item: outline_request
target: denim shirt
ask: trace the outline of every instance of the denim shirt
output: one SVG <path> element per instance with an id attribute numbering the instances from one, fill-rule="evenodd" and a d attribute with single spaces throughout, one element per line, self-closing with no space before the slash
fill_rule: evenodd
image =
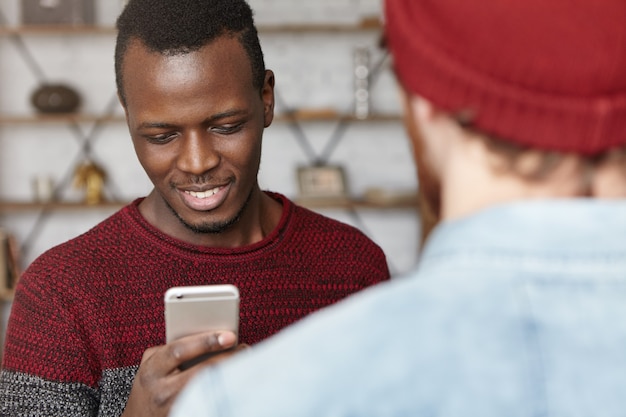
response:
<path id="1" fill-rule="evenodd" d="M 176 417 L 199 416 L 334 416 L 482 416 L 626 416 L 626 201 L 573 199 L 524 202 L 493 207 L 467 218 L 440 224 L 428 240 L 418 268 L 410 274 L 366 290 L 305 319 L 271 339 L 195 378 L 181 395 L 171 414 Z"/>

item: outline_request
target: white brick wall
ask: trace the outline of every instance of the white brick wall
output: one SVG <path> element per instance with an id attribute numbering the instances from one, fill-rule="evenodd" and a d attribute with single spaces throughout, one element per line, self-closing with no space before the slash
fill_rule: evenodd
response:
<path id="1" fill-rule="evenodd" d="M 358 32 L 308 33 L 260 33 L 267 67 L 275 71 L 278 92 L 290 108 L 331 108 L 344 112 L 352 107 L 352 54 L 356 46 L 370 45 L 374 61 L 381 55 L 375 46 L 378 35 L 375 31 Z M 329 161 L 345 166 L 351 192 L 357 196 L 370 187 L 398 190 L 415 189 L 414 168 L 401 122 L 358 122 L 349 127 Z M 59 182 L 79 153 L 78 138 L 64 125 L 17 126 L 0 126 L 0 199 L 28 200 L 33 198 L 32 180 L 36 175 L 47 174 Z M 114 93 L 113 54 L 114 38 L 110 33 L 77 37 L 27 35 L 26 44 L 51 80 L 67 82 L 81 92 L 85 112 L 103 112 Z M 275 23 L 353 23 L 380 13 L 379 0 L 250 0 L 259 25 Z M 326 214 L 363 228 L 386 252 L 394 271 L 404 271 L 414 264 L 416 258 L 418 225 L 415 213 L 408 210 L 361 210 L 356 218 L 342 210 L 324 210 Z M 137 161 L 125 125 L 109 124 L 101 131 L 93 142 L 94 153 L 105 168 L 118 198 L 129 199 L 143 195 L 150 189 L 150 184 Z M 295 196 L 297 192 L 296 166 L 309 162 L 286 123 L 276 122 L 266 132 L 260 178 L 262 187 Z M 28 97 L 38 83 L 6 36 L 0 39 L 0 113 L 22 115 L 32 112 Z M 88 229 L 112 210 L 57 212 L 43 225 L 38 238 L 25 260 L 29 262 L 42 251 Z M 372 89 L 372 108 L 377 112 L 397 114 L 400 110 L 394 79 L 387 69 Z M 336 124 L 328 122 L 303 123 L 305 134 L 318 153 L 324 148 Z M 20 213 L 0 218 L 0 224 L 7 226 L 21 239 L 33 228 L 34 213 Z M 97 0 L 97 21 L 104 26 L 112 26 L 122 1 Z M 19 0 L 0 0 L 0 7 L 12 24 L 19 22 Z M 70 188 L 65 191 L 65 198 L 78 199 L 79 194 Z M 84 135 L 88 134 L 90 126 L 84 125 Z M 285 106 L 277 105 L 277 112 L 283 111 Z"/>
<path id="2" fill-rule="evenodd" d="M 250 0 L 249 3 L 255 12 L 255 17 L 257 24 L 293 22 L 293 23 L 355 23 L 364 17 L 379 14 L 380 10 L 379 0 L 321 0 L 317 1 L 297 0 Z"/>

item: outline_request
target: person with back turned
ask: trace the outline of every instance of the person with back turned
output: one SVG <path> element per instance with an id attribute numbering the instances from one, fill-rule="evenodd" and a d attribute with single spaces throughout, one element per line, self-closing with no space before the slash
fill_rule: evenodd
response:
<path id="1" fill-rule="evenodd" d="M 232 417 L 407 416 L 622 416 L 626 409 L 626 146 L 626 3 L 622 0 L 589 1 L 585 0 L 386 0 L 385 5 L 385 35 L 403 96 L 406 127 L 413 147 L 421 192 L 439 221 L 426 240 L 417 268 L 402 278 L 368 289 L 309 317 L 246 352 L 201 372 L 180 394 L 171 416 L 228 416 Z"/>

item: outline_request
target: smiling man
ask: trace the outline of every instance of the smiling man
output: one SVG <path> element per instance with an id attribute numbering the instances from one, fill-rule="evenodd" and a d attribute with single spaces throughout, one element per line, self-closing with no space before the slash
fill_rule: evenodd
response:
<path id="1" fill-rule="evenodd" d="M 234 36 L 223 36 L 193 52 L 171 55 L 154 52 L 142 41 L 136 38 L 130 41 L 120 63 L 124 83 L 120 86 L 131 135 L 138 158 L 156 188 L 138 207 L 147 221 L 167 233 L 194 244 L 216 247 L 236 247 L 260 241 L 278 225 L 284 208 L 278 200 L 259 190 L 257 183 L 263 131 L 272 122 L 274 75 L 268 70 L 255 86 L 249 58 L 239 39 Z"/>
<path id="2" fill-rule="evenodd" d="M 20 278 L 10 319 L 0 385 L 0 415 L 117 416 L 165 416 L 179 390 L 200 366 L 181 371 L 179 365 L 208 352 L 225 350 L 211 361 L 218 361 L 235 352 L 232 334 L 219 332 L 200 334 L 165 344 L 163 295 L 169 287 L 206 284 L 234 284 L 241 294 L 239 336 L 239 346 L 253 345 L 312 312 L 340 300 L 350 294 L 389 278 L 386 260 L 381 249 L 358 230 L 295 205 L 283 195 L 260 190 L 257 180 L 264 130 L 273 120 L 275 78 L 272 71 L 266 70 L 250 7 L 242 0 L 131 0 L 119 18 L 115 60 L 118 90 L 137 157 L 155 187 L 147 196 L 136 200 L 84 234 L 48 251 L 34 262 Z"/>

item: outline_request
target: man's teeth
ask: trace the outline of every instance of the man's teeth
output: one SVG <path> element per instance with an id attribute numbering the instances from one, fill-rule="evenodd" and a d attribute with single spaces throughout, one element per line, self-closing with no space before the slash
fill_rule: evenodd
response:
<path id="1" fill-rule="evenodd" d="M 184 191 L 188 194 L 195 198 L 199 198 L 202 199 L 207 198 L 215 194 L 219 191 L 219 187 L 213 189 L 202 192 L 188 191 Z"/>

